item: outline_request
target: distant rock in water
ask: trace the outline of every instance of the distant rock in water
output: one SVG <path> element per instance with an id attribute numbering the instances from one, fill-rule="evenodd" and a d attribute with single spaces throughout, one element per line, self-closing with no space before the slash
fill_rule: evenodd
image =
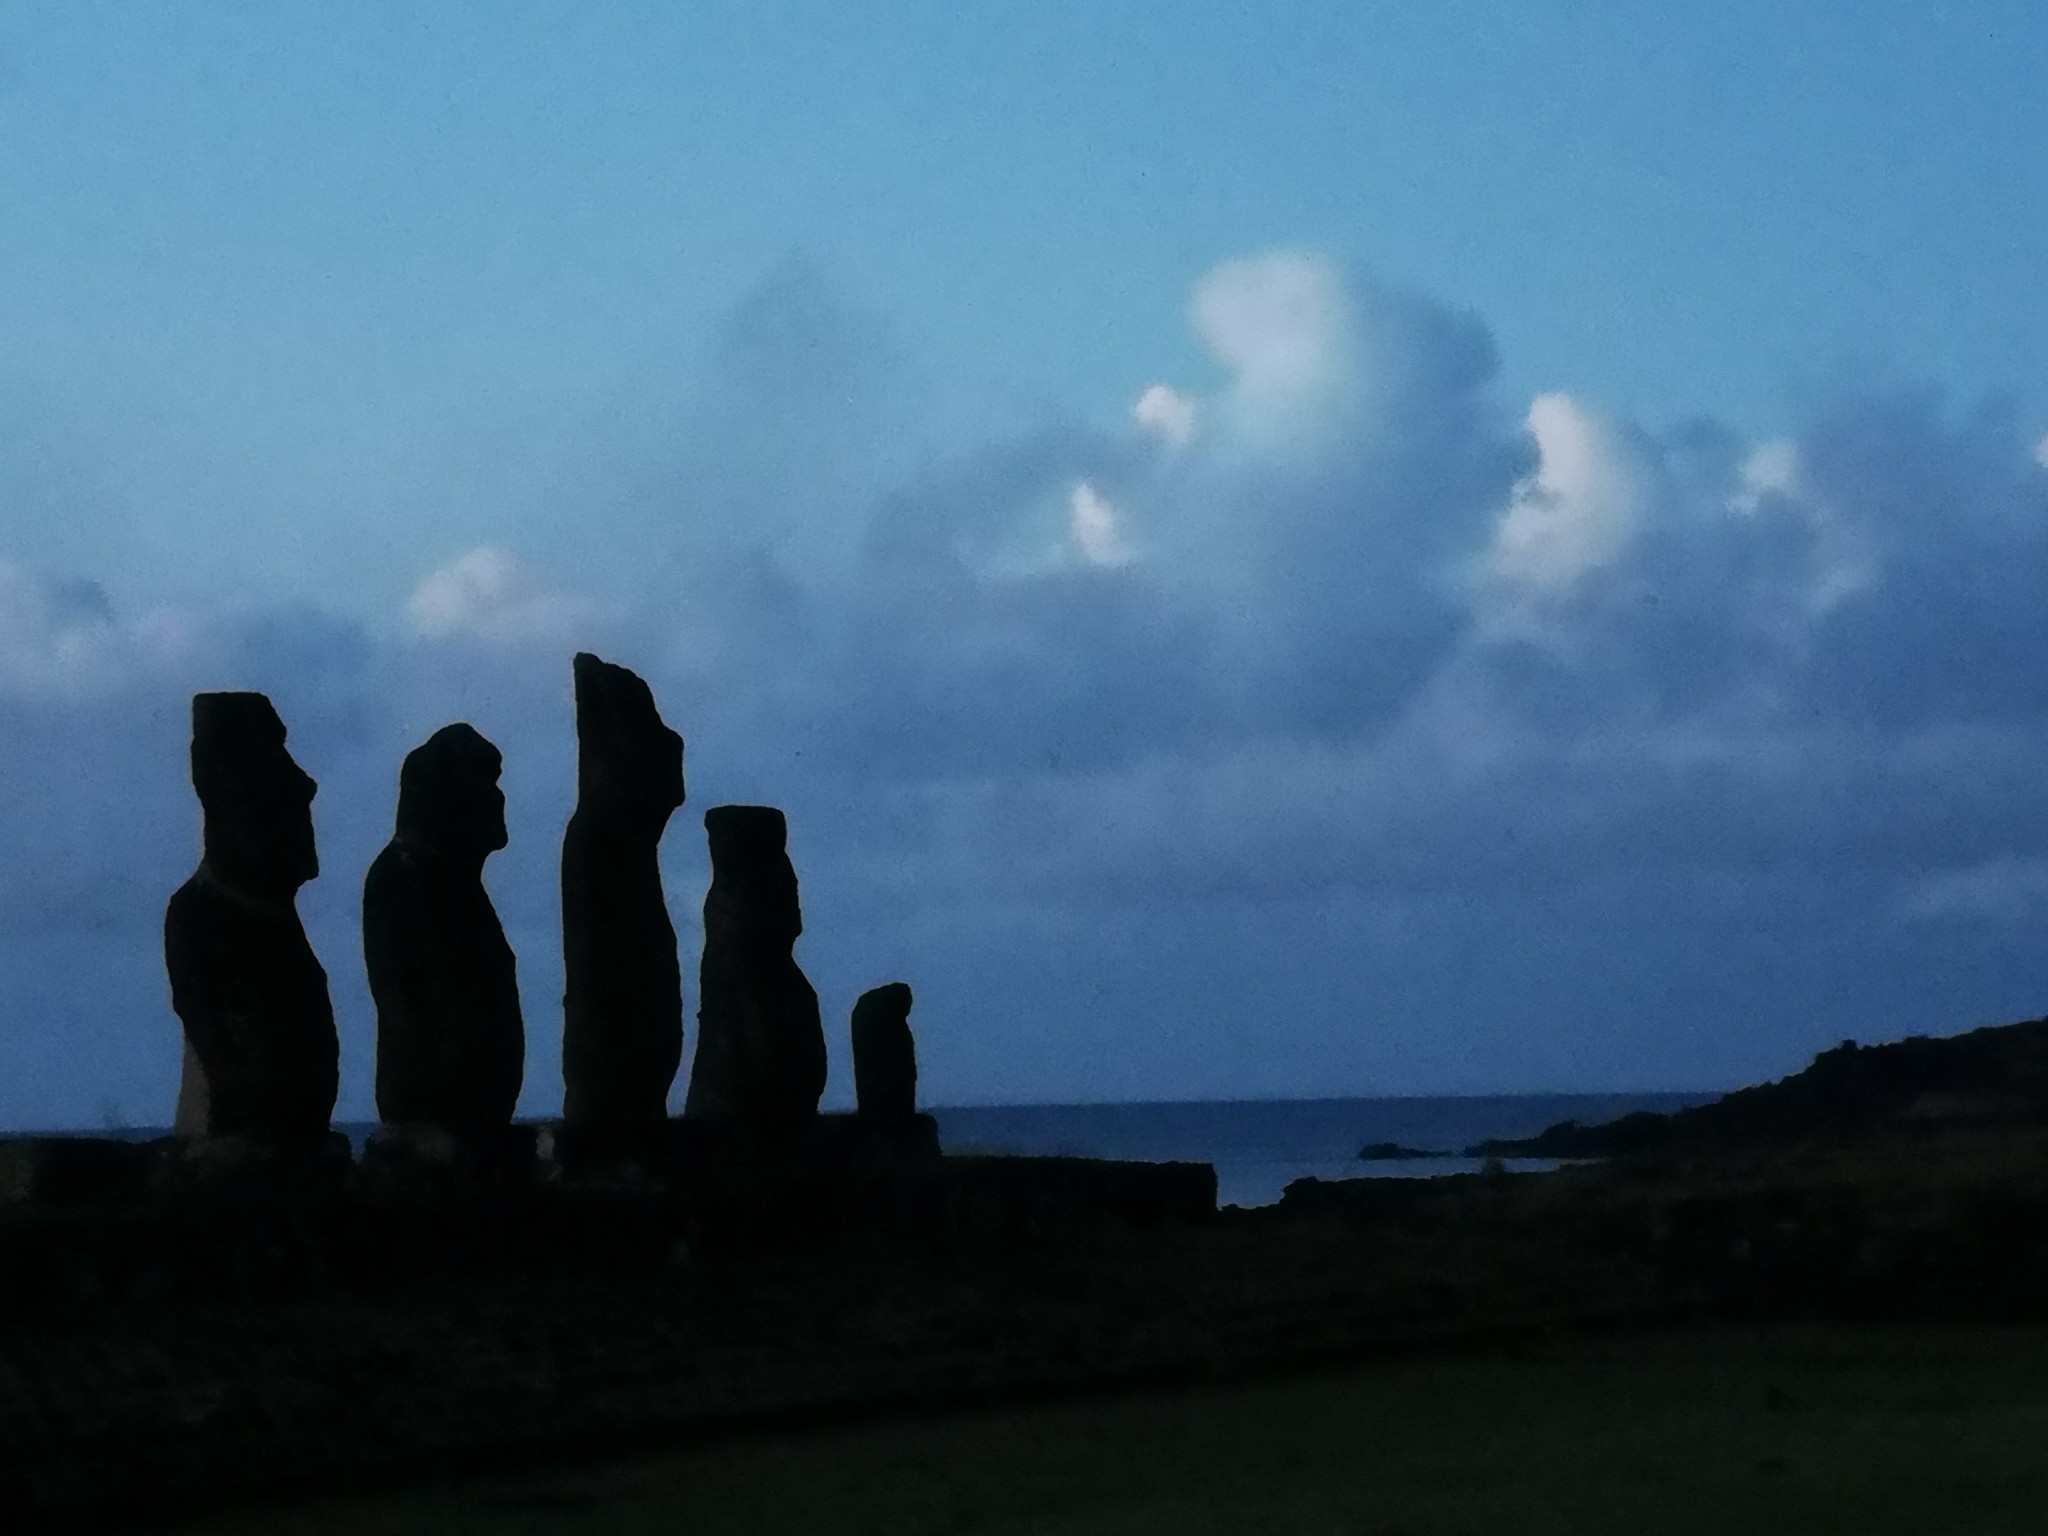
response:
<path id="1" fill-rule="evenodd" d="M 712 808 L 704 815 L 713 873 L 704 908 L 704 946 L 700 972 L 699 1032 L 685 1112 L 688 1117 L 740 1122 L 760 1127 L 788 1127 L 813 1116 L 826 1079 L 826 1053 L 816 993 L 792 956 L 802 926 L 797 879 L 786 851 L 787 824 L 781 810 L 764 806 L 727 805 Z"/>
<path id="2" fill-rule="evenodd" d="M 1376 1142 L 1363 1147 L 1356 1156 L 1362 1161 L 1402 1161 L 1440 1158 L 1448 1155 L 1442 1152 L 1415 1149 L 1392 1142 Z"/>
<path id="3" fill-rule="evenodd" d="M 190 773 L 204 816 L 202 861 L 168 903 L 163 939 L 173 1007 L 184 1029 L 186 1051 L 175 1125 L 181 1137 L 241 1136 L 276 1142 L 316 1137 L 327 1131 L 338 1089 L 338 1042 L 325 972 L 311 947 L 294 904 L 298 888 L 319 873 L 311 809 L 317 786 L 286 751 L 286 729 L 267 696 L 250 691 L 195 694 Z"/>
<path id="4" fill-rule="evenodd" d="M 882 1121 L 906 1121 L 915 1116 L 917 1073 L 914 1040 L 908 1022 L 913 1000 L 911 988 L 903 982 L 892 982 L 863 993 L 853 1006 L 850 1027 L 858 1115 Z"/>
<path id="5" fill-rule="evenodd" d="M 499 749 L 468 725 L 446 725 L 406 757 L 401 768 L 395 835 L 370 866 L 363 892 L 363 942 L 369 982 L 377 1013 L 376 1101 L 381 1119 L 391 1125 L 433 1125 L 459 1132 L 481 1132 L 509 1125 L 523 1077 L 524 1037 L 514 957 L 482 879 L 485 860 L 508 843 Z"/>
<path id="6" fill-rule="evenodd" d="M 1679 1115 L 1694 1113 L 1690 1110 L 1669 1114 L 1638 1110 L 1612 1121 L 1587 1126 L 1574 1119 L 1554 1123 L 1533 1137 L 1513 1139 L 1491 1138 L 1464 1150 L 1465 1157 L 1569 1159 L 1626 1155 L 1655 1148 L 1668 1140 Z"/>
<path id="7" fill-rule="evenodd" d="M 685 799 L 682 738 L 661 721 L 649 685 L 629 670 L 582 652 L 574 657 L 579 799 L 564 836 L 561 873 L 565 980 L 563 1058 L 565 1120 L 588 1126 L 628 1130 L 661 1122 L 682 1051 L 682 997 L 675 935 L 665 904 L 656 854 L 669 816 Z"/>
<path id="8" fill-rule="evenodd" d="M 1806 1069 L 1787 1078 L 1731 1092 L 1714 1102 L 1666 1114 L 1639 1112 L 1591 1127 L 1566 1120 L 1524 1140 L 1490 1140 L 1467 1150 L 1466 1156 L 1573 1158 L 1619 1156 L 1662 1149 L 1705 1150 L 1823 1138 L 1837 1140 L 1890 1132 L 1957 1126 L 2048 1125 L 2048 1018 L 1945 1037 L 1916 1036 L 1871 1047 L 1849 1041 L 1819 1054 Z"/>

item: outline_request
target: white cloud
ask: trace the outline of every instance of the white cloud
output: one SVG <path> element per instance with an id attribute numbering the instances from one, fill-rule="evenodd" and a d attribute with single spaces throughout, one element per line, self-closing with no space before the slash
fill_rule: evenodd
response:
<path id="1" fill-rule="evenodd" d="M 1522 588 L 1549 592 L 1568 589 L 1583 576 L 1616 560 L 1641 526 L 1650 495 L 1650 475 L 1616 433 L 1564 393 L 1539 395 L 1528 411 L 1527 428 L 1539 447 L 1539 468 L 1518 485 L 1496 528 L 1488 562 L 1495 574 Z"/>
<path id="2" fill-rule="evenodd" d="M 1767 498 L 1805 499 L 1808 493 L 1798 445 L 1791 440 L 1777 439 L 1760 444 L 1745 458 L 1740 471 L 1740 488 L 1730 500 L 1730 509 L 1748 516 L 1758 512 Z"/>
<path id="3" fill-rule="evenodd" d="M 2037 442 L 2034 449 L 2034 459 L 2044 470 L 2048 470 L 2048 432 L 2044 434 Z"/>
<path id="4" fill-rule="evenodd" d="M 1260 441 L 1297 439 L 1326 429 L 1356 370 L 1356 311 L 1339 271 L 1327 259 L 1309 253 L 1279 252 L 1224 262 L 1196 285 L 1191 319 L 1200 341 L 1233 375 L 1227 402 L 1236 424 Z"/>
<path id="5" fill-rule="evenodd" d="M 1100 566 L 1115 566 L 1129 563 L 1132 555 L 1122 540 L 1115 507 L 1086 481 L 1075 484 L 1070 497 L 1070 530 L 1074 544 L 1089 563 Z"/>
<path id="6" fill-rule="evenodd" d="M 577 598 L 540 589 L 508 551 L 494 546 L 479 546 L 425 577 L 408 600 L 407 613 L 415 632 L 429 639 L 465 636 L 504 642 L 564 639 L 590 620 L 589 605 Z"/>
<path id="7" fill-rule="evenodd" d="M 1151 385 L 1142 393 L 1133 407 L 1132 416 L 1136 422 L 1176 446 L 1186 444 L 1192 436 L 1195 417 L 1195 402 L 1162 383 Z"/>

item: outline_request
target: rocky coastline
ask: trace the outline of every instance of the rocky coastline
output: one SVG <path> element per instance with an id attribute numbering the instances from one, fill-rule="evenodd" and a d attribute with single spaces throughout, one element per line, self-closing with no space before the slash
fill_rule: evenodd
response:
<path id="1" fill-rule="evenodd" d="M 1940 1037 L 1918 1036 L 1867 1046 L 1850 1040 L 1819 1054 L 1806 1069 L 1782 1079 L 1737 1090 L 1710 1103 L 1665 1114 L 1640 1112 L 1598 1125 L 1562 1121 L 1529 1138 L 1487 1140 L 1465 1150 L 1466 1157 L 1606 1158 L 1662 1151 L 1701 1151 L 1806 1140 L 1931 1132 L 1960 1125 L 2020 1129 L 2048 1126 L 2048 1018 Z"/>

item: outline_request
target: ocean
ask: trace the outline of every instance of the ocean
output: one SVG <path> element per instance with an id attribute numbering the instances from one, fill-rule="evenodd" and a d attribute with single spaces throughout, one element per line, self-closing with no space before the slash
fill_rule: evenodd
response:
<path id="1" fill-rule="evenodd" d="M 1219 1205 L 1255 1206 L 1273 1203 L 1292 1179 L 1430 1175 L 1474 1170 L 1478 1163 L 1454 1154 L 1485 1139 L 1527 1137 L 1564 1118 L 1594 1124 L 1637 1110 L 1667 1111 L 1712 1101 L 1715 1093 L 1647 1093 L 1640 1094 L 1363 1098 L 1314 1100 L 954 1107 L 934 1108 L 942 1144 L 950 1151 L 1074 1155 L 1136 1160 L 1210 1162 L 1217 1168 Z M 1361 1162 L 1356 1154 L 1366 1145 L 1385 1142 L 1448 1155 L 1388 1162 Z M 1549 1167 L 1548 1162 L 1510 1160 L 1509 1167 Z"/>

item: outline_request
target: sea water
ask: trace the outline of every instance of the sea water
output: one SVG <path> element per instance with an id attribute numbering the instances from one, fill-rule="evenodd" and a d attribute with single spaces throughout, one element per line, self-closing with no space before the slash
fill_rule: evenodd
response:
<path id="1" fill-rule="evenodd" d="M 1217 1168 L 1219 1205 L 1257 1206 L 1278 1201 L 1286 1184 L 1298 1178 L 1411 1177 L 1474 1170 L 1479 1162 L 1459 1154 L 1487 1138 L 1526 1138 L 1563 1119 L 1595 1124 L 1638 1110 L 1665 1112 L 1713 1100 L 1712 1093 L 1646 1093 L 1642 1094 L 1363 1098 L 1318 1100 L 944 1107 L 935 1109 L 942 1145 L 953 1152 L 1056 1154 L 1135 1160 L 1209 1162 Z M 1440 1155 L 1395 1161 L 1360 1161 L 1359 1150 L 1379 1142 Z M 1549 1167 L 1549 1162 L 1510 1160 L 1509 1167 Z"/>

